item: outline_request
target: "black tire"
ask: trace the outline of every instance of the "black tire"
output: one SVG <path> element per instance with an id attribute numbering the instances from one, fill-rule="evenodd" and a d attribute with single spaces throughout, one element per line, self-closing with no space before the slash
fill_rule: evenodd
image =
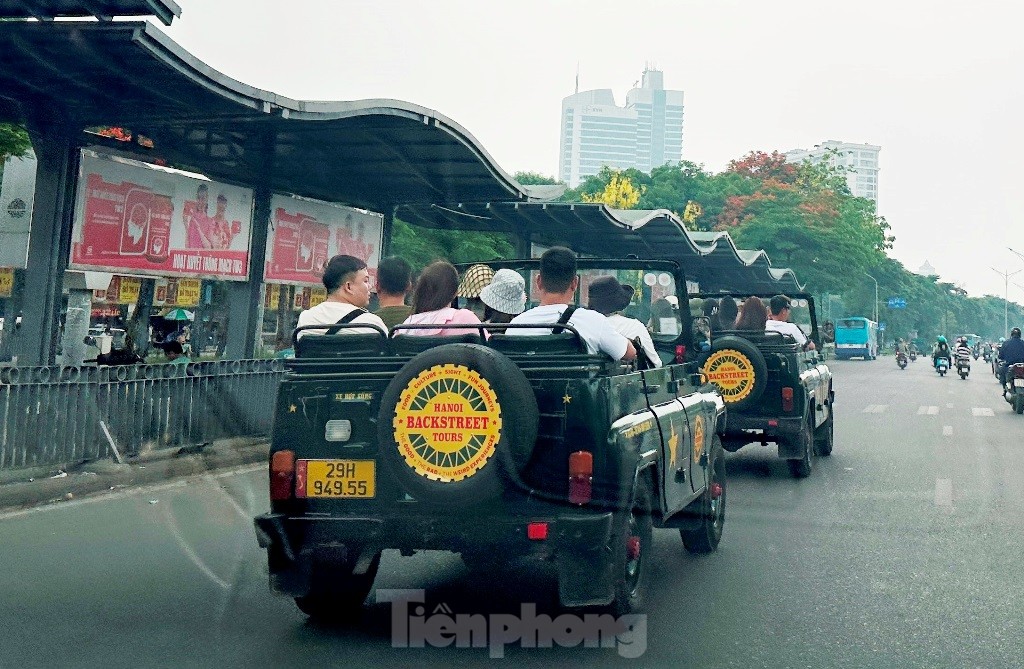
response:
<path id="1" fill-rule="evenodd" d="M 764 356 L 752 342 L 744 338 L 733 335 L 726 335 L 715 340 L 711 349 L 701 361 L 701 371 L 706 374 L 710 371 L 709 364 L 716 358 L 716 354 L 725 351 L 732 351 L 747 359 L 752 367 L 754 375 L 752 384 L 748 386 L 741 383 L 738 387 L 725 386 L 715 381 L 709 373 L 709 380 L 719 388 L 728 409 L 738 410 L 755 405 L 761 397 L 766 387 L 768 379 L 768 372 Z"/>
<path id="2" fill-rule="evenodd" d="M 380 564 L 381 554 L 377 552 L 365 574 L 352 575 L 353 563 L 319 563 L 314 565 L 309 594 L 294 598 L 295 603 L 300 610 L 311 618 L 326 622 L 333 622 L 349 620 L 357 616 L 372 586 Z"/>
<path id="3" fill-rule="evenodd" d="M 533 389 L 521 370 L 504 355 L 487 347 L 475 344 L 460 343 L 443 345 L 420 353 L 409 361 L 392 380 L 383 394 L 378 419 L 378 434 L 381 456 L 402 488 L 418 501 L 443 506 L 455 513 L 459 505 L 475 504 L 499 497 L 505 484 L 522 485 L 518 476 L 528 462 L 533 451 L 538 427 L 539 413 Z M 399 406 L 406 388 L 418 381 L 422 394 L 407 396 L 405 401 L 427 402 L 430 393 L 454 393 L 470 403 L 484 397 L 468 383 L 446 388 L 443 380 L 427 381 L 420 375 L 455 370 L 486 382 L 492 394 L 495 407 L 490 411 L 491 419 L 497 416 L 501 422 L 492 455 L 479 455 L 488 448 L 481 443 L 473 444 L 467 432 L 453 434 L 460 439 L 469 439 L 452 457 L 464 454 L 470 459 L 460 462 L 451 460 L 423 438 L 410 436 L 404 456 L 396 434 L 401 426 L 398 416 Z M 458 472 L 457 467 L 468 462 L 472 465 L 475 458 L 479 458 L 472 471 Z M 407 461 L 407 457 L 419 460 L 420 472 L 416 468 L 417 464 Z M 436 465 L 434 473 L 425 469 Z M 442 474 L 436 473 L 447 466 Z"/>
<path id="4" fill-rule="evenodd" d="M 812 432 L 808 422 L 805 421 L 802 428 L 796 438 L 802 452 L 802 458 L 787 460 L 788 465 L 792 476 L 796 478 L 805 478 L 809 476 L 813 468 L 813 453 L 814 449 Z"/>
<path id="5" fill-rule="evenodd" d="M 620 616 L 639 611 L 642 607 L 649 578 L 648 563 L 651 557 L 653 541 L 652 504 L 651 484 L 647 475 L 641 475 L 634 488 L 628 516 L 618 523 L 619 531 L 613 534 L 611 550 L 613 556 L 615 573 L 614 596 L 610 608 L 613 615 Z M 635 555 L 631 551 L 631 544 L 636 546 Z"/>
<path id="6" fill-rule="evenodd" d="M 700 524 L 692 529 L 680 529 L 680 534 L 684 547 L 688 552 L 698 554 L 710 553 L 717 549 L 723 533 L 726 504 L 726 471 L 724 451 L 719 436 L 714 436 L 711 449 L 708 470 L 710 479 L 703 495 L 692 504 L 694 508 L 684 511 L 698 516 Z M 720 487 L 715 491 L 715 483 Z"/>
<path id="7" fill-rule="evenodd" d="M 1016 414 L 1024 414 L 1024 395 L 1019 394 L 1015 394 L 1014 397 L 1013 407 Z"/>
<path id="8" fill-rule="evenodd" d="M 814 437 L 814 451 L 817 456 L 827 456 L 831 455 L 834 444 L 834 420 L 833 407 L 830 403 L 829 408 L 829 415 L 825 422 L 815 430 Z"/>

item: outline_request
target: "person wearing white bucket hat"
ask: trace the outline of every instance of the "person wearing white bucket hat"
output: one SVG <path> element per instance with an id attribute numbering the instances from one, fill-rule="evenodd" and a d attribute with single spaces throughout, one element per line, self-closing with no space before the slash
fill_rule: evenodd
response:
<path id="1" fill-rule="evenodd" d="M 525 310 L 526 297 L 525 290 L 525 281 L 519 273 L 510 269 L 499 269 L 495 274 L 491 282 L 481 290 L 479 297 L 485 306 L 485 313 L 484 322 L 491 323 L 507 323 L 511 321 L 513 316 L 520 314 Z"/>

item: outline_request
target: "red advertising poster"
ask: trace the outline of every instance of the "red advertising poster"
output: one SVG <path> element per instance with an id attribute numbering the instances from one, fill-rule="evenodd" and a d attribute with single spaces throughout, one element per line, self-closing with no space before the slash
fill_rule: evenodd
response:
<path id="1" fill-rule="evenodd" d="M 285 283 L 320 287 L 323 266 L 333 256 L 339 254 L 352 255 L 366 261 L 372 278 L 375 279 L 383 228 L 382 215 L 319 201 L 275 195 L 272 201 L 272 213 L 268 235 L 268 251 L 263 280 L 269 283 Z"/>
<path id="2" fill-rule="evenodd" d="M 90 151 L 83 152 L 70 266 L 79 269 L 98 269 L 126 274 L 241 280 L 247 280 L 253 192 L 247 189 L 217 183 L 140 162 L 104 156 Z"/>

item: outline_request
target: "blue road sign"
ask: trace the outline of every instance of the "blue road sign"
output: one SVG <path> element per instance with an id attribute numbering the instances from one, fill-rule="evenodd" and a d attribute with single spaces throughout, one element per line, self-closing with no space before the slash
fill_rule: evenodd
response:
<path id="1" fill-rule="evenodd" d="M 886 323 L 884 322 L 880 322 L 878 326 L 878 330 L 883 333 L 886 329 Z"/>
<path id="2" fill-rule="evenodd" d="M 890 297 L 887 302 L 887 306 L 892 309 L 906 309 L 906 299 L 899 297 Z"/>

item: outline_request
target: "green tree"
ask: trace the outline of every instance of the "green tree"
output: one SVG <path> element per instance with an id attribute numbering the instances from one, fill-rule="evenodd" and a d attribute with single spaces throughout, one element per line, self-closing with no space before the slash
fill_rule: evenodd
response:
<path id="1" fill-rule="evenodd" d="M 523 185 L 556 185 L 562 183 L 553 177 L 546 176 L 537 172 L 527 171 L 518 171 L 513 176 L 516 181 Z"/>
<path id="2" fill-rule="evenodd" d="M 31 143 L 27 132 L 23 126 L 15 124 L 4 123 L 0 123 L 0 164 L 9 156 L 21 157 L 26 154 L 31 148 Z"/>
<path id="3" fill-rule="evenodd" d="M 515 254 L 515 247 L 509 237 L 502 234 L 455 230 L 432 229 L 411 225 L 396 218 L 393 225 L 391 254 L 403 257 L 417 270 L 436 260 L 446 260 L 454 264 L 469 262 L 512 258 Z"/>

